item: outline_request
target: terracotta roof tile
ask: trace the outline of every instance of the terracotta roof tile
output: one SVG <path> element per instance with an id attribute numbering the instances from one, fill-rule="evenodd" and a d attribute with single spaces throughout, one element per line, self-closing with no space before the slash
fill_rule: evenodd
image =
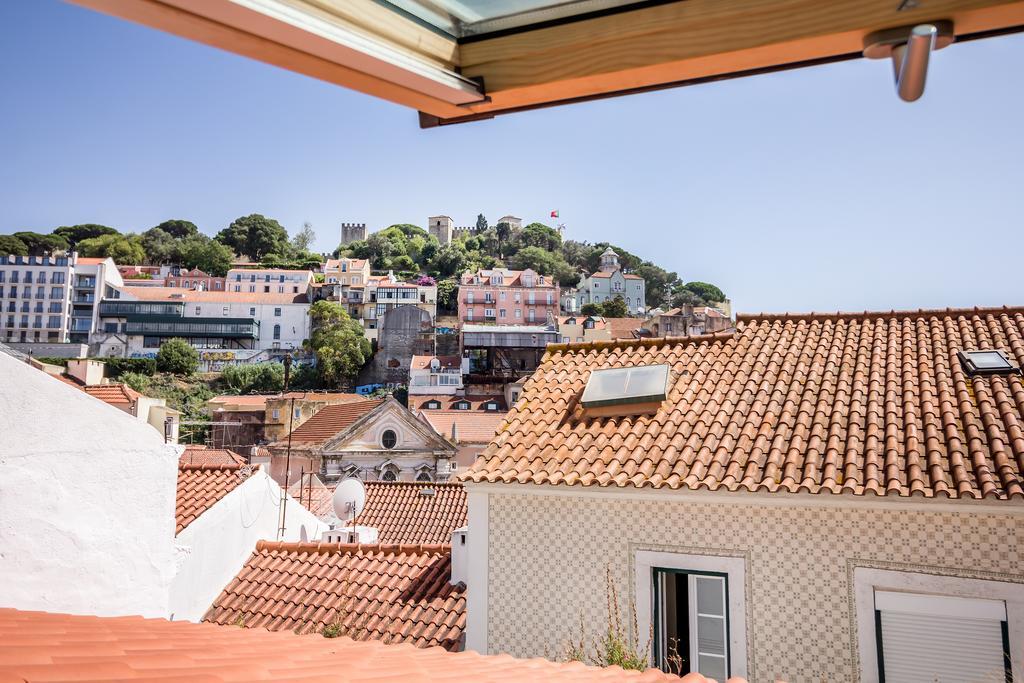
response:
<path id="1" fill-rule="evenodd" d="M 246 465 L 247 461 L 244 457 L 228 449 L 217 449 L 201 445 L 188 445 L 182 453 L 179 459 L 179 464 L 190 465 Z"/>
<path id="2" fill-rule="evenodd" d="M 142 395 L 125 384 L 104 384 L 102 385 L 95 385 L 83 386 L 80 388 L 90 395 L 109 404 L 116 405 L 134 404 Z"/>
<path id="3" fill-rule="evenodd" d="M 388 645 L 374 641 L 357 642 L 345 637 L 330 639 L 317 635 L 296 635 L 291 633 L 138 617 L 106 617 L 78 616 L 0 609 L 0 680 L 44 680 L 58 682 L 87 679 L 214 681 L 290 680 L 377 683 L 405 681 L 485 682 L 543 681 L 569 683 L 681 681 L 654 669 L 646 672 L 623 671 L 620 667 L 598 668 L 575 663 L 557 663 L 542 659 L 519 660 L 506 655 L 486 656 L 471 652 L 450 653 L 440 648 L 418 649 L 408 644 Z M 703 683 L 703 679 L 691 676 L 684 683 Z"/>
<path id="4" fill-rule="evenodd" d="M 104 257 L 81 257 L 81 256 L 77 258 L 77 263 L 81 265 L 97 265 L 102 263 L 107 259 Z"/>
<path id="5" fill-rule="evenodd" d="M 508 416 L 509 423 L 462 478 L 476 482 L 527 482 L 553 484 L 912 496 L 961 498 L 1024 499 L 1024 382 L 1019 375 L 966 377 L 956 356 L 958 349 L 999 348 L 1019 364 L 1024 363 L 1024 308 L 873 313 L 739 316 L 737 332 L 687 338 L 550 345 L 540 366 L 525 386 L 523 398 Z M 626 417 L 585 417 L 577 403 L 592 369 L 667 363 L 671 369 L 668 399 L 654 414 Z"/>
<path id="6" fill-rule="evenodd" d="M 208 403 L 228 405 L 252 406 L 256 409 L 265 409 L 267 399 L 272 397 L 264 395 L 223 395 L 216 396 L 208 400 Z"/>
<path id="7" fill-rule="evenodd" d="M 604 318 L 606 324 L 613 339 L 633 338 L 633 332 L 642 326 L 643 321 L 638 318 Z"/>
<path id="8" fill-rule="evenodd" d="M 176 535 L 207 510 L 242 483 L 250 470 L 244 465 L 201 465 L 179 464 L 176 498 Z"/>
<path id="9" fill-rule="evenodd" d="M 368 526 L 378 529 L 378 542 L 412 544 L 422 543 L 435 544 L 450 543 L 453 531 L 467 525 L 467 505 L 465 491 L 461 483 L 393 482 L 366 482 L 366 501 L 363 511 L 355 521 L 357 525 Z M 424 490 L 432 490 L 434 495 L 423 495 Z"/>
<path id="10" fill-rule="evenodd" d="M 493 440 L 498 430 L 507 417 L 507 413 L 494 411 L 452 410 L 442 410 L 434 409 L 420 411 L 420 415 L 443 437 L 450 439 L 452 435 L 452 426 L 456 425 L 457 443 L 465 443 L 486 444 Z"/>
<path id="11" fill-rule="evenodd" d="M 383 403 L 381 399 L 366 399 L 363 400 L 325 406 L 292 432 L 292 444 L 321 444 L 349 427 L 362 417 Z M 282 445 L 288 442 L 286 437 L 275 445 Z"/>
<path id="12" fill-rule="evenodd" d="M 204 621 L 227 625 L 264 625 L 271 630 L 287 630 L 299 633 L 322 633 L 327 626 L 339 625 L 342 633 L 356 640 L 381 640 L 385 642 L 408 642 L 420 647 L 440 646 L 452 651 L 460 648 L 465 627 L 465 586 L 449 584 L 452 563 L 449 545 L 356 545 L 313 543 L 288 543 L 260 541 L 251 557 L 206 613 Z"/>

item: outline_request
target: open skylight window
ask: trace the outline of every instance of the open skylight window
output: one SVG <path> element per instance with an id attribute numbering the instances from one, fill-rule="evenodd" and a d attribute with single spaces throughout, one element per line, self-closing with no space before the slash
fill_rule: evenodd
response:
<path id="1" fill-rule="evenodd" d="M 958 351 L 957 354 L 964 369 L 971 376 L 980 375 L 1020 373 L 1020 368 L 1014 363 L 1001 350 L 985 349 L 983 350 L 974 350 Z"/>
<path id="2" fill-rule="evenodd" d="M 591 415 L 627 415 L 654 412 L 667 397 L 669 372 L 669 366 L 665 364 L 608 369 L 600 369 L 592 371 L 581 400 L 584 409 Z"/>

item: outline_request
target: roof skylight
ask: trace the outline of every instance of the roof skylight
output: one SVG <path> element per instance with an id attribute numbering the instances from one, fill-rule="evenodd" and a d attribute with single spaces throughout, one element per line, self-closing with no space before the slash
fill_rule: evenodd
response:
<path id="1" fill-rule="evenodd" d="M 980 375 L 1020 373 L 1020 368 L 1008 358 L 1003 351 L 992 349 L 984 349 L 980 350 L 974 350 L 958 351 L 957 354 L 963 368 L 971 376 Z"/>
<path id="2" fill-rule="evenodd" d="M 624 415 L 639 411 L 644 412 L 654 409 L 667 398 L 669 369 L 667 364 L 607 369 L 600 369 L 592 371 L 580 401 L 585 409 L 617 407 L 611 410 L 601 410 L 602 414 L 612 415 L 619 414 Z"/>

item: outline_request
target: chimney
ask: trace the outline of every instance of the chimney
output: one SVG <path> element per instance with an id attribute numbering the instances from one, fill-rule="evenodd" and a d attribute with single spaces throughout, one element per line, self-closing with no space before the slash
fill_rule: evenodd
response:
<path id="1" fill-rule="evenodd" d="M 88 386 L 102 384 L 104 377 L 104 364 L 99 361 L 84 359 L 70 359 L 67 364 L 67 371 L 70 376 Z"/>
<path id="2" fill-rule="evenodd" d="M 454 585 L 460 583 L 468 586 L 468 527 L 462 527 L 452 532 L 451 545 L 451 572 L 450 583 Z"/>
<path id="3" fill-rule="evenodd" d="M 458 434 L 457 425 L 455 421 L 453 421 L 451 431 L 451 442 L 458 444 Z"/>

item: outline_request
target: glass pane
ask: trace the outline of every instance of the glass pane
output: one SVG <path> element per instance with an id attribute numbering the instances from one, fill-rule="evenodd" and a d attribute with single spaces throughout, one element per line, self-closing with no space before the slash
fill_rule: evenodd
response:
<path id="1" fill-rule="evenodd" d="M 476 35 L 515 28 L 633 4 L 640 0 L 386 0 L 385 4 L 398 8 L 443 31 L 457 37 Z"/>
<path id="2" fill-rule="evenodd" d="M 725 619 L 716 617 L 697 616 L 697 646 L 699 654 L 712 654 L 725 656 L 726 652 L 725 633 Z"/>
<path id="3" fill-rule="evenodd" d="M 725 612 L 724 579 L 719 577 L 696 577 L 697 611 L 701 614 L 724 616 Z"/>
<path id="4" fill-rule="evenodd" d="M 973 351 L 968 354 L 970 359 L 978 369 L 994 369 L 1007 368 L 1011 367 L 1006 361 L 1001 354 L 994 351 Z"/>
<path id="5" fill-rule="evenodd" d="M 726 664 L 726 658 L 702 655 L 698 655 L 698 672 L 707 677 L 715 679 L 717 681 L 724 681 L 727 679 Z"/>

